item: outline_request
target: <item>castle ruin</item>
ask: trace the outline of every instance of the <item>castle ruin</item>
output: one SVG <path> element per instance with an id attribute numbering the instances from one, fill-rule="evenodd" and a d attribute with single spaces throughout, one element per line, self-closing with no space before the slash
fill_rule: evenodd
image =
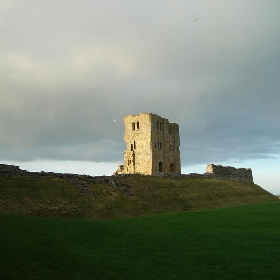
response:
<path id="1" fill-rule="evenodd" d="M 218 179 L 230 180 L 242 182 L 253 183 L 253 179 L 252 172 L 251 168 L 237 168 L 229 166 L 225 166 L 212 164 L 208 164 L 206 167 L 206 171 L 205 175 L 207 175 L 210 177 Z"/>
<path id="2" fill-rule="evenodd" d="M 129 115 L 124 118 L 125 131 L 124 135 L 124 139 L 126 143 L 126 149 L 124 153 L 124 164 L 119 166 L 119 167 L 115 174 L 139 174 L 148 175 L 162 173 L 170 173 L 181 174 L 180 150 L 179 149 L 180 144 L 179 129 L 179 125 L 157 115 L 152 113 L 141 113 L 138 115 Z"/>

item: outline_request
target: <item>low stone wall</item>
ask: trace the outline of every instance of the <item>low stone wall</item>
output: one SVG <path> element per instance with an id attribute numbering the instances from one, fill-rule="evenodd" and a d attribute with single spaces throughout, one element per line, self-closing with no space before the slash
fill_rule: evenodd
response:
<path id="1" fill-rule="evenodd" d="M 109 183 L 111 179 L 111 176 L 97 176 L 95 177 L 87 175 L 83 175 L 67 173 L 43 172 L 45 171 L 37 172 L 31 172 L 24 170 L 20 170 L 19 166 L 0 164 L 0 176 L 13 177 L 30 177 L 34 178 L 41 177 L 56 177 L 61 178 L 66 180 L 70 183 L 83 195 L 89 197 L 93 199 L 94 196 L 88 185 L 90 183 Z"/>
<path id="2" fill-rule="evenodd" d="M 235 181 L 253 183 L 252 169 L 248 168 L 237 168 L 229 166 L 225 166 L 212 164 L 208 164 L 206 168 L 206 172 L 205 174 L 206 176 L 218 179 L 234 180 Z"/>
<path id="3" fill-rule="evenodd" d="M 6 174 L 11 173 L 19 173 L 23 171 L 19 168 L 19 166 L 10 165 L 4 164 L 0 164 L 0 172 L 1 174 L 8 173 Z"/>
<path id="4" fill-rule="evenodd" d="M 35 177 L 57 177 L 65 179 L 75 186 L 80 193 L 86 196 L 93 197 L 93 195 L 88 186 L 89 183 L 107 183 L 111 184 L 115 188 L 117 188 L 121 190 L 125 190 L 125 195 L 131 195 L 132 191 L 131 187 L 127 185 L 123 185 L 119 182 L 123 176 L 145 176 L 168 177 L 180 177 L 203 178 L 210 178 L 230 180 L 238 181 L 243 182 L 253 183 L 252 169 L 248 168 L 236 168 L 228 166 L 224 166 L 211 164 L 208 164 L 206 168 L 206 173 L 202 174 L 193 173 L 187 174 L 165 173 L 160 173 L 151 175 L 129 174 L 122 175 L 102 176 L 79 175 L 79 174 L 64 173 L 44 172 L 45 171 L 37 172 L 30 172 L 25 170 L 21 170 L 19 166 L 0 164 L 0 176 L 12 176 Z"/>

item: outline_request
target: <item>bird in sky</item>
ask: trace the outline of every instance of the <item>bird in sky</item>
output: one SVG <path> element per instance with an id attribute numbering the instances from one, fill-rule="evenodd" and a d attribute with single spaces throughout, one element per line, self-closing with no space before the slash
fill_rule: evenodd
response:
<path id="1" fill-rule="evenodd" d="M 115 118 L 114 121 L 115 122 L 116 122 Z"/>
<path id="2" fill-rule="evenodd" d="M 192 21 L 194 22 L 198 20 L 198 18 L 196 18 Z"/>

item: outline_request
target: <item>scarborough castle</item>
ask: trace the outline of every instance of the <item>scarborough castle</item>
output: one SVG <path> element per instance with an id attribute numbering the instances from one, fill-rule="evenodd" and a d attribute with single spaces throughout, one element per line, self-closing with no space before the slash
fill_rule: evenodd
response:
<path id="1" fill-rule="evenodd" d="M 176 176 L 181 174 L 180 146 L 179 125 L 173 122 L 169 122 L 167 119 L 152 113 L 141 113 L 138 115 L 129 115 L 124 118 L 124 127 L 125 125 L 124 139 L 126 143 L 126 149 L 124 152 L 124 164 L 119 166 L 114 175 L 129 174 L 156 175 L 164 176 L 169 175 Z M 206 171 L 203 175 L 197 174 L 189 174 L 192 176 L 207 177 L 253 183 L 252 169 L 248 168 L 235 168 L 233 167 L 210 164 L 206 166 Z"/>

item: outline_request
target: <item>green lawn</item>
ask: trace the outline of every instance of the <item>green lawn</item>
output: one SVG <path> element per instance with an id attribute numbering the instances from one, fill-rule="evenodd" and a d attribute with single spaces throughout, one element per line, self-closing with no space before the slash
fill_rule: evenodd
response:
<path id="1" fill-rule="evenodd" d="M 74 220 L 27 217 L 4 214 L 0 215 L 1 226 L 0 237 L 0 279 L 132 279 L 271 279 L 279 279 L 280 264 L 279 260 L 280 252 L 280 202 L 275 202 L 216 209 L 163 214 L 135 218 L 107 220 Z"/>

